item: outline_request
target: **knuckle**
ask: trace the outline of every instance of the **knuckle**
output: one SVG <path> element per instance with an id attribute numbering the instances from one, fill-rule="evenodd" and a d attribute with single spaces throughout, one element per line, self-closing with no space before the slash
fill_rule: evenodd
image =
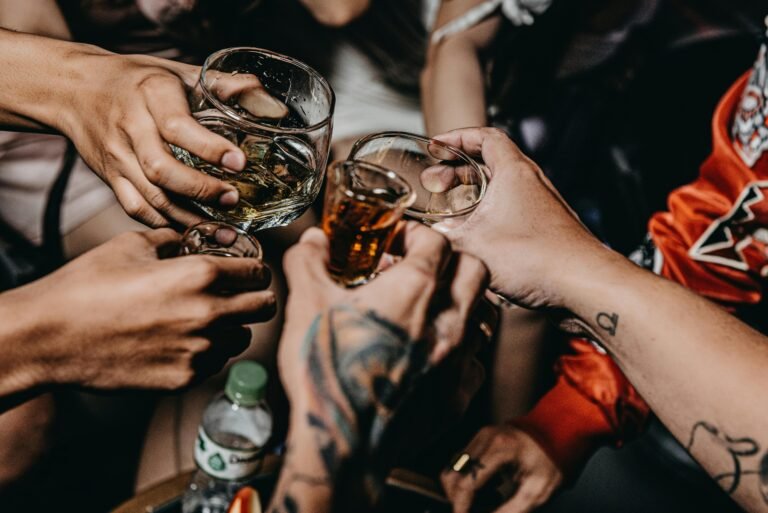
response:
<path id="1" fill-rule="evenodd" d="M 488 127 L 484 130 L 490 135 L 496 137 L 503 137 L 507 138 L 507 136 L 506 132 L 505 132 L 499 128 L 495 127 Z"/>
<path id="2" fill-rule="evenodd" d="M 163 72 L 158 69 L 154 69 L 140 77 L 136 86 L 141 92 L 146 93 L 154 94 L 159 87 L 166 85 L 169 77 Z"/>
<path id="3" fill-rule="evenodd" d="M 174 140 L 178 139 L 179 136 L 183 129 L 185 123 L 185 119 L 179 115 L 172 115 L 167 118 L 164 122 L 162 127 L 166 138 Z"/>
<path id="4" fill-rule="evenodd" d="M 188 270 L 188 273 L 196 279 L 197 288 L 204 288 L 209 286 L 218 278 L 220 270 L 215 261 L 210 257 L 203 256 L 200 258 L 196 258 Z"/>
<path id="5" fill-rule="evenodd" d="M 131 197 L 120 201 L 126 214 L 134 220 L 146 222 L 154 218 L 153 213 L 147 204 L 140 200 L 141 199 Z"/>
<path id="6" fill-rule="evenodd" d="M 160 211 L 166 212 L 171 209 L 172 205 L 171 201 L 165 193 L 161 190 L 157 190 L 149 193 L 148 199 L 149 203 L 155 208 Z"/>
<path id="7" fill-rule="evenodd" d="M 164 169 L 166 167 L 162 158 L 156 155 L 153 155 L 142 158 L 141 165 L 145 175 L 151 183 L 157 183 L 162 178 Z"/>
<path id="8" fill-rule="evenodd" d="M 191 317 L 193 322 L 201 326 L 207 326 L 213 322 L 219 315 L 218 309 L 213 301 L 209 300 L 201 301 L 190 310 Z"/>
<path id="9" fill-rule="evenodd" d="M 221 182 L 215 178 L 205 176 L 200 172 L 194 183 L 190 183 L 191 195 L 196 198 L 201 199 L 211 197 L 216 195 L 221 184 Z"/>
<path id="10" fill-rule="evenodd" d="M 495 426 L 484 426 L 479 432 L 476 438 L 482 440 L 493 440 L 497 434 L 497 430 Z"/>
<path id="11" fill-rule="evenodd" d="M 173 389 L 179 389 L 184 388 L 190 385 L 193 381 L 195 377 L 195 373 L 192 368 L 187 366 L 187 367 L 178 370 L 170 376 L 171 385 Z"/>

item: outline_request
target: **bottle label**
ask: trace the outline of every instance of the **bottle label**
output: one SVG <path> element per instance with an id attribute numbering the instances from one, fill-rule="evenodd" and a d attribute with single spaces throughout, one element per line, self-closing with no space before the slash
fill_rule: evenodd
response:
<path id="1" fill-rule="evenodd" d="M 227 480 L 238 480 L 249 477 L 258 471 L 262 460 L 262 449 L 247 450 L 222 447 L 212 440 L 201 426 L 199 429 L 195 447 L 195 460 L 199 468 L 212 477 Z"/>

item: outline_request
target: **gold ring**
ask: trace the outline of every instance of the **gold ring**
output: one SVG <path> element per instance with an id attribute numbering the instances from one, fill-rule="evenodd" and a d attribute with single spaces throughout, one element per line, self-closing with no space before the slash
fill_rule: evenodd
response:
<path id="1" fill-rule="evenodd" d="M 456 472 L 461 473 L 467 465 L 471 460 L 471 456 L 466 453 L 462 453 L 455 461 L 452 466 L 452 470 Z"/>

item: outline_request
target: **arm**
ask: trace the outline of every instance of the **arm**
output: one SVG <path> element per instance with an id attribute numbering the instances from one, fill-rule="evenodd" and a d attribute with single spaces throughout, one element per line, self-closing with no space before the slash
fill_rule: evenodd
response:
<path id="1" fill-rule="evenodd" d="M 65 19 L 55 0 L 29 0 L 22 3 L 12 0 L 0 0 L 0 27 L 16 31 L 36 34 L 57 39 L 70 40 L 71 35 Z"/>
<path id="2" fill-rule="evenodd" d="M 387 464 L 381 460 L 386 431 L 404 399 L 424 377 L 430 366 L 444 363 L 449 353 L 459 352 L 467 321 L 486 283 L 486 272 L 480 261 L 465 255 L 452 255 L 444 237 L 425 227 L 410 222 L 405 230 L 405 257 L 367 285 L 354 289 L 342 289 L 327 276 L 328 241 L 319 229 L 310 229 L 286 256 L 285 267 L 290 289 L 300 291 L 290 295 L 286 309 L 286 322 L 279 352 L 280 375 L 291 403 L 291 418 L 288 442 L 289 450 L 269 511 L 273 513 L 320 513 L 331 511 L 334 504 L 342 503 L 351 511 L 375 497 Z M 446 350 L 440 332 L 450 336 L 452 349 Z M 477 376 L 461 375 L 478 387 Z M 450 290 L 443 290 L 437 283 L 447 283 Z M 443 387 L 444 394 L 451 395 L 449 388 Z M 453 385 L 462 380 L 454 376 Z"/>
<path id="3" fill-rule="evenodd" d="M 266 289 L 270 281 L 270 272 L 259 260 L 219 258 L 197 255 L 162 261 L 158 255 L 171 254 L 178 248 L 179 236 L 170 229 L 122 235 L 74 260 L 49 276 L 25 286 L 0 294 L 0 378 L 0 413 L 44 389 L 57 386 L 75 386 L 98 390 L 133 389 L 180 389 L 219 370 L 229 358 L 243 351 L 250 342 L 250 332 L 242 323 L 265 321 L 274 315 L 275 307 L 274 294 Z M 243 291 L 233 295 L 221 294 L 234 289 Z"/>
<path id="4" fill-rule="evenodd" d="M 236 144 L 204 128 L 190 113 L 186 92 L 197 84 L 201 68 L 158 58 L 138 55 L 117 55 L 94 46 L 62 41 L 0 29 L 0 68 L 14 72 L 0 74 L 0 128 L 58 131 L 71 139 L 85 161 L 113 190 L 117 199 L 130 216 L 151 226 L 166 226 L 172 223 L 190 225 L 202 221 L 201 217 L 180 205 L 174 198 L 178 196 L 228 208 L 237 204 L 239 195 L 235 186 L 184 165 L 172 156 L 168 144 L 180 147 L 219 167 L 235 172 L 245 168 L 245 155 Z M 223 80 L 220 93 L 248 99 L 250 110 L 273 114 L 286 108 L 269 95 L 255 76 L 241 75 L 228 81 Z"/>
<path id="5" fill-rule="evenodd" d="M 301 2 L 319 23 L 332 27 L 342 27 L 352 22 L 366 12 L 370 6 L 371 0 L 301 0 Z"/>
<path id="6" fill-rule="evenodd" d="M 491 43 L 497 32 L 501 21 L 499 16 L 495 16 L 467 30 L 454 35 L 436 44 L 430 44 L 427 56 L 427 61 L 421 77 L 421 87 L 422 107 L 428 134 L 442 133 L 455 128 L 486 125 L 485 74 L 480 53 Z M 442 2 L 434 28 L 439 28 L 481 2 L 483 0 L 454 0 Z"/>
<path id="7" fill-rule="evenodd" d="M 579 222 L 535 164 L 526 158 L 501 132 L 490 129 L 456 131 L 441 138 L 476 155 L 481 153 L 493 176 L 485 201 L 467 222 L 449 235 L 457 247 L 471 249 L 485 260 L 491 270 L 492 286 L 524 306 L 558 312 L 565 330 L 585 334 L 602 344 L 661 420 L 718 483 L 749 511 L 767 511 L 768 504 L 761 485 L 766 479 L 768 440 L 763 431 L 768 422 L 768 408 L 762 392 L 768 384 L 768 340 L 718 307 L 678 285 L 647 272 L 600 244 Z"/>

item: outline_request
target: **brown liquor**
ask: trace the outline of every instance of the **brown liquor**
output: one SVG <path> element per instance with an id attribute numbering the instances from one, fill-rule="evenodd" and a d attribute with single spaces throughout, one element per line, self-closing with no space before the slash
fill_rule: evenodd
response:
<path id="1" fill-rule="evenodd" d="M 324 231 L 329 238 L 330 246 L 330 260 L 328 268 L 330 274 L 338 281 L 348 286 L 355 286 L 366 282 L 374 275 L 380 260 L 392 237 L 396 223 L 401 215 L 385 204 L 396 199 L 384 191 L 374 191 L 375 196 L 364 199 L 360 196 L 352 197 L 345 196 L 326 202 L 322 225 Z"/>

